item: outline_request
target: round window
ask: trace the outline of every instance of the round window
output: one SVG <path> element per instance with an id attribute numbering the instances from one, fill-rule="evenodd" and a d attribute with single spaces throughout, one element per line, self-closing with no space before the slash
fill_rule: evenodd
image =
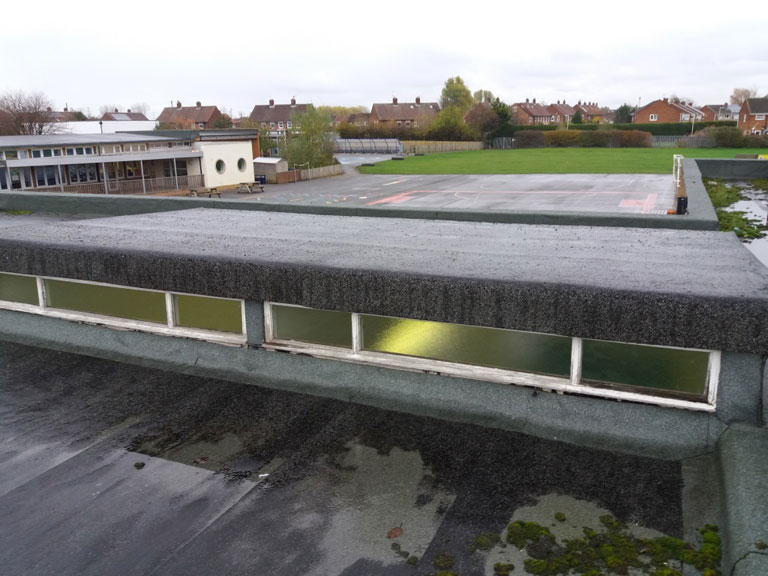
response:
<path id="1" fill-rule="evenodd" d="M 216 171 L 220 174 L 224 174 L 226 167 L 225 162 L 220 159 L 216 161 L 215 167 Z"/>
<path id="2" fill-rule="evenodd" d="M 246 163 L 245 159 L 241 158 L 238 161 L 238 167 L 239 171 L 244 172 L 246 169 Z"/>

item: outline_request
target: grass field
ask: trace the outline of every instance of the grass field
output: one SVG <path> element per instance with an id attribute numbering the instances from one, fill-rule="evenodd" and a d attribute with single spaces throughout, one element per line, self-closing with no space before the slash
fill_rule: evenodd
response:
<path id="1" fill-rule="evenodd" d="M 404 160 L 379 162 L 373 167 L 359 167 L 362 174 L 520 174 L 633 173 L 658 174 L 672 173 L 673 154 L 680 154 L 690 158 L 733 158 L 737 154 L 768 154 L 768 150 L 744 149 L 623 148 L 544 148 L 540 149 L 492 150 L 431 154 L 420 157 L 409 157 Z"/>

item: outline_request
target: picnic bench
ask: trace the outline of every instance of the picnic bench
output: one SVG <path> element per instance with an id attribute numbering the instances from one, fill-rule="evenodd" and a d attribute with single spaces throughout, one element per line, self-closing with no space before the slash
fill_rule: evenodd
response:
<path id="1" fill-rule="evenodd" d="M 256 182 L 251 184 L 247 183 L 240 183 L 238 189 L 238 194 L 242 193 L 246 193 L 250 194 L 258 192 L 264 192 L 264 183 Z"/>
<path id="2" fill-rule="evenodd" d="M 221 194 L 215 186 L 211 188 L 194 188 L 189 190 L 189 196 L 193 197 L 206 196 L 210 198 L 214 196 L 221 198 Z"/>

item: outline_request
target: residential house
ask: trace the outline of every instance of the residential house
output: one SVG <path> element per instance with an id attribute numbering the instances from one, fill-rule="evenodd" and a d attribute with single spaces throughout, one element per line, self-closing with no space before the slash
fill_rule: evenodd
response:
<path id="1" fill-rule="evenodd" d="M 120 112 L 116 107 L 113 112 L 104 113 L 100 120 L 103 121 L 148 121 L 149 119 L 142 112 L 133 112 L 129 109 L 124 112 Z"/>
<path id="2" fill-rule="evenodd" d="M 368 126 L 370 118 L 370 113 L 358 113 L 350 114 L 347 120 L 350 125 L 359 126 L 357 127 Z"/>
<path id="3" fill-rule="evenodd" d="M 768 134 L 768 96 L 761 98 L 748 98 L 742 105 L 738 117 L 738 128 L 742 130 L 744 134 Z"/>
<path id="4" fill-rule="evenodd" d="M 700 121 L 704 119 L 704 112 L 694 107 L 692 103 L 688 103 L 677 100 L 669 100 L 667 97 L 662 99 L 653 101 L 637 110 L 634 115 L 633 119 L 633 123 L 674 123 L 696 121 Z"/>
<path id="5" fill-rule="evenodd" d="M 297 104 L 295 98 L 291 98 L 290 104 L 275 104 L 274 99 L 270 99 L 268 105 L 255 105 L 249 117 L 250 121 L 260 126 L 262 133 L 275 137 L 293 128 L 293 114 L 306 112 L 310 104 Z"/>
<path id="6" fill-rule="evenodd" d="M 514 103 L 510 107 L 510 115 L 518 124 L 525 125 L 529 125 L 548 124 L 553 121 L 551 112 L 541 104 L 537 104 L 535 97 L 531 102 L 527 97 L 525 102 Z"/>
<path id="7" fill-rule="evenodd" d="M 440 111 L 440 105 L 436 102 L 428 102 L 422 103 L 420 97 L 416 97 L 415 102 L 411 103 L 399 103 L 397 98 L 393 97 L 392 103 L 377 103 L 373 104 L 369 120 L 370 125 L 385 125 L 403 127 L 407 128 L 428 126 L 431 121 L 435 118 Z"/>
<path id="8" fill-rule="evenodd" d="M 563 99 L 562 104 L 559 99 L 556 103 L 548 105 L 547 109 L 550 114 L 550 121 L 559 124 L 566 124 L 570 123 L 575 112 L 575 108 L 569 105 Z"/>
<path id="9" fill-rule="evenodd" d="M 186 107 L 182 105 L 178 100 L 175 107 L 165 107 L 156 120 L 161 129 L 212 129 L 218 119 L 222 116 L 219 110 L 216 106 L 204 106 L 198 101 L 195 106 Z"/>
<path id="10" fill-rule="evenodd" d="M 101 194 L 143 194 L 204 187 L 230 186 L 254 181 L 253 160 L 259 153 L 259 133 L 255 130 L 157 131 L 111 134 L 66 134 L 19 136 L 0 136 L 0 190 L 16 189 L 30 191 L 65 192 Z"/>
<path id="11" fill-rule="evenodd" d="M 600 107 L 596 102 L 586 102 L 578 101 L 574 108 L 581 113 L 583 123 L 606 123 L 605 114 L 605 109 Z"/>

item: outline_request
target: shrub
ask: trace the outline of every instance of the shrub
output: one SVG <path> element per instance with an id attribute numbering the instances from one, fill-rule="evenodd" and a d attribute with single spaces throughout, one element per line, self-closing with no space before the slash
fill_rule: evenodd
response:
<path id="1" fill-rule="evenodd" d="M 744 146 L 750 148 L 759 148 L 768 147 L 768 136 L 754 135 L 747 135 L 743 137 Z"/>
<path id="2" fill-rule="evenodd" d="M 560 131 L 543 132 L 545 145 L 552 147 L 572 147 L 580 145 L 582 134 L 577 131 L 565 130 L 558 130 Z"/>
<path id="3" fill-rule="evenodd" d="M 515 145 L 519 148 L 534 148 L 543 147 L 545 144 L 545 138 L 543 132 L 538 130 L 523 130 L 515 133 Z"/>
<path id="4" fill-rule="evenodd" d="M 744 146 L 744 137 L 740 129 L 733 127 L 719 127 L 706 130 L 712 133 L 715 142 L 718 147 L 731 147 L 738 148 Z"/>
<path id="5" fill-rule="evenodd" d="M 620 147 L 652 147 L 652 136 L 649 132 L 637 130 L 617 130 L 615 146 Z"/>
<path id="6" fill-rule="evenodd" d="M 613 133 L 608 131 L 585 131 L 579 135 L 581 135 L 581 145 L 585 147 L 609 147 L 614 139 Z"/>

